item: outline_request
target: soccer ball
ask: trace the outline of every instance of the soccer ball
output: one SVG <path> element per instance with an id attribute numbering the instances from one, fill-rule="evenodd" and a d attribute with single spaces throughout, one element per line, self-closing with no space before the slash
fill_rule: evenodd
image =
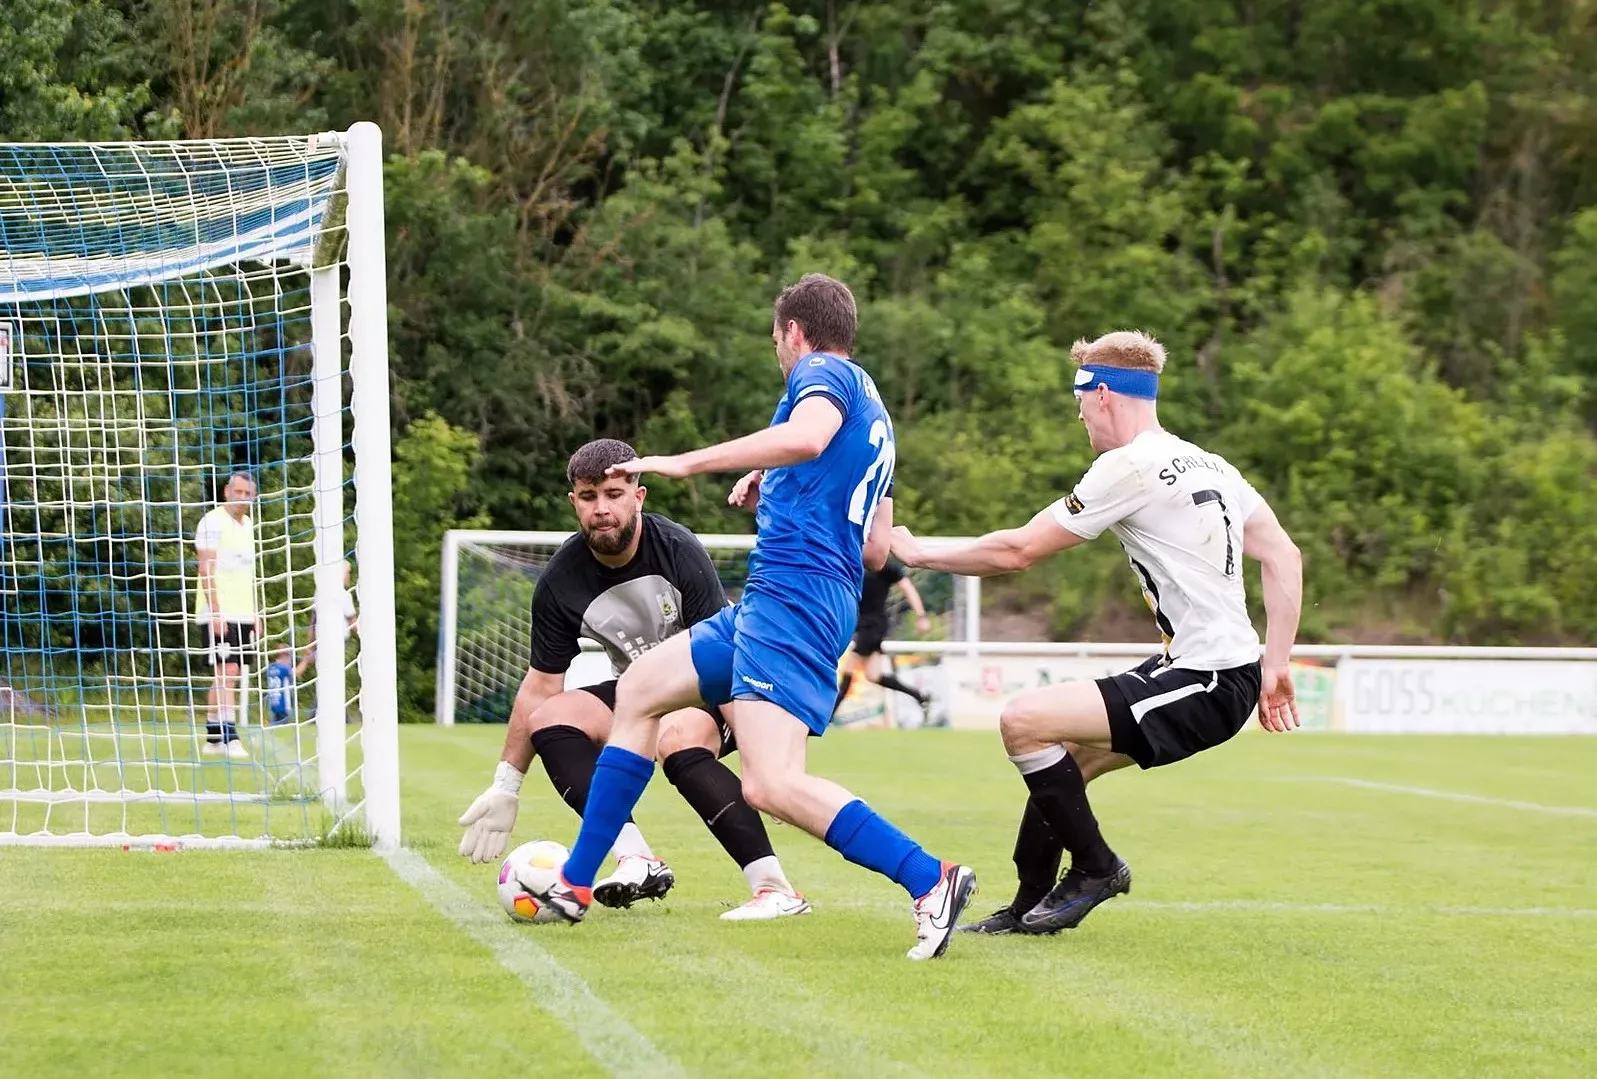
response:
<path id="1" fill-rule="evenodd" d="M 501 865 L 498 881 L 498 894 L 502 905 L 512 920 L 523 923 L 563 921 L 559 914 L 545 907 L 541 898 L 557 883 L 560 872 L 568 856 L 568 850 L 556 842 L 541 840 L 526 843 L 511 851 Z"/>

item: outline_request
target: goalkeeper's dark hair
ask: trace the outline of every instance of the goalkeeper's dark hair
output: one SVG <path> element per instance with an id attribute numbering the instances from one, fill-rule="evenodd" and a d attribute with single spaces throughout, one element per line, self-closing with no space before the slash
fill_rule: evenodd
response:
<path id="1" fill-rule="evenodd" d="M 609 467 L 637 458 L 636 450 L 626 443 L 615 439 L 599 439 L 583 445 L 569 459 L 567 471 L 568 483 L 574 488 L 578 483 L 599 484 L 606 480 Z M 638 475 L 629 475 L 628 480 L 636 481 Z"/>
<path id="2" fill-rule="evenodd" d="M 845 284 L 823 274 L 810 273 L 783 290 L 775 301 L 774 314 L 777 325 L 783 327 L 790 321 L 797 322 L 811 348 L 818 351 L 852 356 L 858 321 L 856 302 L 851 292 Z"/>

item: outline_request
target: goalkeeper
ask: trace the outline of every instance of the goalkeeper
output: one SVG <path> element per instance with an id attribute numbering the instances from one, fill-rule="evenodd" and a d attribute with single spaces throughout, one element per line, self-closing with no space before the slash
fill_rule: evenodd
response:
<path id="1" fill-rule="evenodd" d="M 607 477 L 609 467 L 637 457 L 631 446 L 608 438 L 583 445 L 568 461 L 568 483 L 580 530 L 555 552 L 539 579 L 532 601 L 531 664 L 516 695 L 502 756 L 491 787 L 472 804 L 458 822 L 467 829 L 458 852 L 481 863 L 502 855 L 517 815 L 519 788 L 534 756 L 540 757 L 557 794 L 581 816 L 601 746 L 609 737 L 617 680 L 565 692 L 564 678 L 584 636 L 605 646 L 616 678 L 638 655 L 728 606 L 717 573 L 702 545 L 687 529 L 665 517 L 641 512 L 647 493 L 635 477 Z M 666 775 L 744 872 L 753 898 L 721 916 L 728 920 L 766 920 L 807 913 L 811 908 L 786 879 L 759 814 L 744 802 L 739 778 L 718 759 L 735 749 L 728 729 L 715 709 L 688 708 L 665 717 L 657 749 Z M 594 899 L 612 908 L 663 897 L 675 881 L 671 870 L 653 853 L 635 824 L 628 820 L 611 851 L 618 861 L 614 874 L 594 884 Z"/>

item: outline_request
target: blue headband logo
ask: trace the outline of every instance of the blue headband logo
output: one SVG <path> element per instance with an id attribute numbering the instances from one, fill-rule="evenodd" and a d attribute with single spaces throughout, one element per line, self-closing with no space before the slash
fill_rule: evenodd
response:
<path id="1" fill-rule="evenodd" d="M 1153 400 L 1157 398 L 1159 377 L 1155 372 L 1104 366 L 1084 365 L 1077 370 L 1074 381 L 1074 392 L 1079 396 L 1101 386 L 1119 394 L 1140 399 Z"/>

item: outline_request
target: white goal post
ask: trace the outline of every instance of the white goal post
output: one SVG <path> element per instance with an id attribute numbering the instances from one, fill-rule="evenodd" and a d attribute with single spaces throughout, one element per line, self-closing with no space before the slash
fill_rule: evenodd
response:
<path id="1" fill-rule="evenodd" d="M 0 703 L 0 844 L 249 847 L 342 840 L 397 846 L 400 826 L 381 131 L 363 122 L 346 131 L 271 138 L 104 144 L 0 144 Z M 195 535 L 204 529 L 215 555 L 202 571 Z M 249 477 L 242 503 L 227 493 L 237 475 Z"/>

